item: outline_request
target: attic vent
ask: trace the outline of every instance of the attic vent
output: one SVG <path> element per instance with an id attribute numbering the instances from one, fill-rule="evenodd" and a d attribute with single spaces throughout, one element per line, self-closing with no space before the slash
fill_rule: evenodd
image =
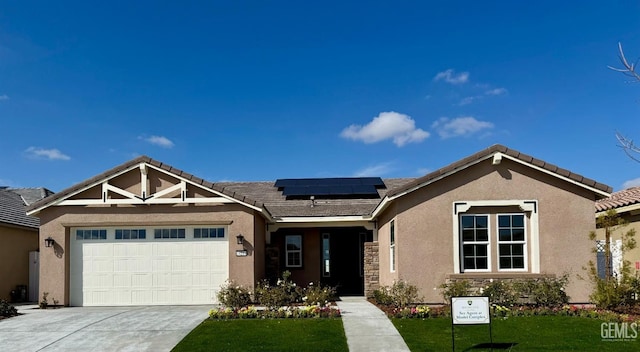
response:
<path id="1" fill-rule="evenodd" d="M 274 185 L 288 199 L 311 199 L 312 196 L 316 199 L 369 198 L 379 198 L 378 189 L 386 187 L 381 178 L 377 177 L 361 177 L 359 178 L 316 178 L 294 179 L 277 179 Z"/>

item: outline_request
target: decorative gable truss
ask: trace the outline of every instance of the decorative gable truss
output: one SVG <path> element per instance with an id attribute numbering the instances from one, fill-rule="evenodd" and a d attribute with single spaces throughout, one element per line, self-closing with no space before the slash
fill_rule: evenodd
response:
<path id="1" fill-rule="evenodd" d="M 199 185 L 179 176 L 172 174 L 152 165 L 143 162 L 108 178 L 90 185 L 67 197 L 61 199 L 52 205 L 60 206 L 73 205 L 130 205 L 153 204 L 215 204 L 238 203 L 238 201 L 206 187 Z M 139 181 L 134 179 L 139 171 Z"/>

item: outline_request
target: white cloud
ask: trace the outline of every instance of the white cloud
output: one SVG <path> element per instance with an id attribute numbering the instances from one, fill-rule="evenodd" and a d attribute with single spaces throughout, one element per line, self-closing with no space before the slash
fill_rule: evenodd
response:
<path id="1" fill-rule="evenodd" d="M 485 92 L 485 95 L 497 96 L 506 94 L 508 92 L 507 89 L 503 88 L 494 88 L 496 89 L 492 89 Z"/>
<path id="2" fill-rule="evenodd" d="M 461 117 L 450 119 L 443 117 L 432 124 L 432 128 L 436 130 L 442 139 L 463 136 L 468 136 L 485 129 L 490 129 L 494 127 L 493 123 L 484 121 L 480 121 L 472 117 Z"/>
<path id="3" fill-rule="evenodd" d="M 392 171 L 391 162 L 386 162 L 388 163 L 383 163 L 367 167 L 358 171 L 354 173 L 353 177 L 366 177 L 381 176 L 388 173 Z"/>
<path id="4" fill-rule="evenodd" d="M 434 81 L 438 81 L 443 80 L 448 83 L 456 85 L 461 84 L 468 82 L 469 78 L 469 72 L 461 72 L 456 74 L 453 69 L 447 69 L 447 70 L 440 72 L 434 77 Z"/>
<path id="5" fill-rule="evenodd" d="M 419 174 L 421 176 L 428 174 L 431 172 L 432 172 L 432 170 L 428 168 L 420 168 L 417 170 L 417 174 Z"/>
<path id="6" fill-rule="evenodd" d="M 640 178 L 636 178 L 636 179 L 629 180 L 623 183 L 623 189 L 625 189 L 633 187 L 640 187 Z"/>
<path id="7" fill-rule="evenodd" d="M 0 101 L 8 100 L 10 99 L 8 95 L 4 94 L 3 94 L 1 95 L 0 96 Z"/>
<path id="8" fill-rule="evenodd" d="M 175 145 L 172 141 L 167 138 L 163 136 L 158 136 L 152 135 L 154 136 L 146 137 L 141 137 L 142 139 L 151 144 L 159 146 L 165 148 L 171 148 Z"/>
<path id="9" fill-rule="evenodd" d="M 25 151 L 29 157 L 38 159 L 59 160 L 70 160 L 71 158 L 67 155 L 63 154 L 62 152 L 57 149 L 45 149 L 31 146 L 25 150 Z"/>
<path id="10" fill-rule="evenodd" d="M 408 143 L 415 142 L 420 142 L 429 137 L 429 133 L 415 126 L 415 122 L 410 116 L 392 111 L 390 112 L 382 112 L 370 122 L 364 126 L 358 125 L 351 125 L 343 130 L 340 135 L 341 137 L 354 140 L 360 140 L 367 144 L 374 143 L 388 139 L 392 139 L 394 144 L 400 147 Z"/>
<path id="11" fill-rule="evenodd" d="M 462 99 L 458 104 L 460 106 L 468 105 L 472 103 L 480 97 L 469 96 Z"/>

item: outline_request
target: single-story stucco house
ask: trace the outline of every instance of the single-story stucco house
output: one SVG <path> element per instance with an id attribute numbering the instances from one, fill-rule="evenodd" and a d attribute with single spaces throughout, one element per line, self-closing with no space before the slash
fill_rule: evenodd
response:
<path id="1" fill-rule="evenodd" d="M 0 299 L 11 301 L 37 301 L 38 293 L 38 282 L 39 218 L 26 215 L 26 206 L 53 193 L 45 188 L 18 188 L 0 187 L 0 239 L 3 243 L 0 247 Z"/>
<path id="2" fill-rule="evenodd" d="M 612 260 L 613 272 L 616 273 L 620 271 L 623 259 L 629 261 L 632 270 L 636 271 L 640 270 L 640 247 L 636 245 L 636 248 L 627 250 L 622 253 L 621 246 L 621 236 L 628 231 L 633 229 L 636 233 L 635 239 L 638 240 L 640 233 L 640 187 L 633 187 L 612 193 L 610 197 L 596 200 L 596 217 L 604 214 L 611 209 L 615 210 L 620 217 L 626 221 L 627 225 L 619 227 L 612 232 L 611 246 L 612 252 Z M 599 227 L 596 231 L 597 238 L 600 243 L 598 247 L 599 253 L 598 269 L 601 276 L 604 276 L 604 260 L 603 256 L 604 248 L 604 229 Z"/>
<path id="3" fill-rule="evenodd" d="M 501 145 L 495 145 L 417 179 L 344 178 L 282 179 L 272 182 L 209 182 L 143 155 L 31 205 L 27 214 L 40 217 L 40 242 L 50 239 L 54 244 L 41 252 L 40 290 L 62 304 L 75 306 L 163 304 L 214 304 L 217 290 L 228 280 L 251 287 L 262 278 L 275 278 L 287 269 L 297 283 L 319 282 L 337 287 L 341 295 L 370 295 L 375 288 L 402 279 L 418 287 L 425 302 L 442 303 L 438 286 L 448 280 L 467 279 L 537 278 L 543 275 L 573 275 L 567 291 L 573 302 L 587 302 L 591 289 L 590 283 L 575 278 L 593 255 L 588 233 L 595 228 L 594 201 L 610 195 L 610 187 Z"/>

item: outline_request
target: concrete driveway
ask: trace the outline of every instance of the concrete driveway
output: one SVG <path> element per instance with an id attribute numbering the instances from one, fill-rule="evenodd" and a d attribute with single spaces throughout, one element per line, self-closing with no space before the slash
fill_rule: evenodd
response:
<path id="1" fill-rule="evenodd" d="M 212 306 L 160 306 L 128 307 L 76 307 L 41 310 L 33 307 L 20 307 L 21 316 L 0 320 L 0 349 L 7 351 L 170 351 L 178 342 L 207 317 L 208 311 Z"/>

